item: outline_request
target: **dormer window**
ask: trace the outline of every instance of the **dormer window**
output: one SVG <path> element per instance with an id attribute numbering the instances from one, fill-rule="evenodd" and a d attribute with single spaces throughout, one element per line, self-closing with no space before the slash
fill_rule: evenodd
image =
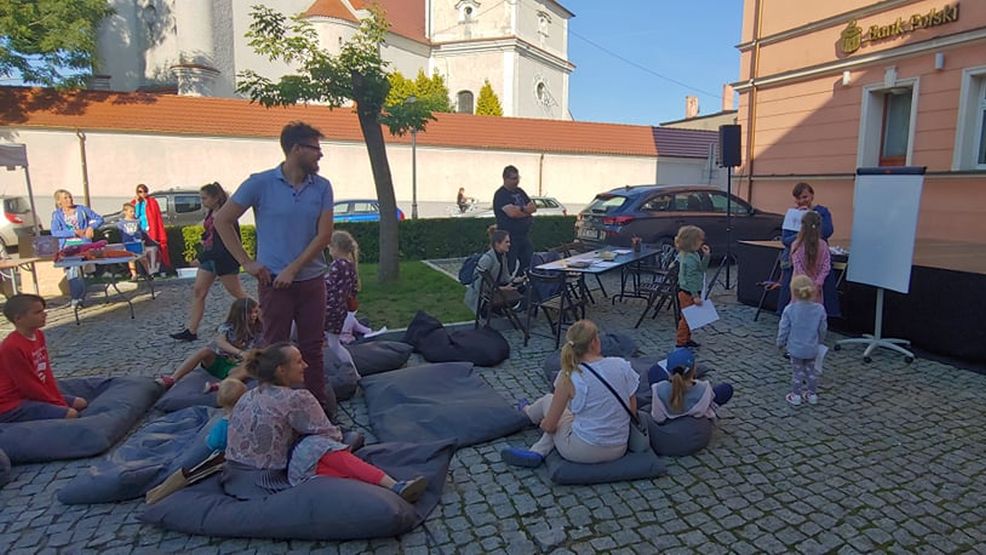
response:
<path id="1" fill-rule="evenodd" d="M 472 23 L 478 15 L 480 4 L 477 0 L 460 0 L 455 7 L 459 14 L 459 23 Z"/>

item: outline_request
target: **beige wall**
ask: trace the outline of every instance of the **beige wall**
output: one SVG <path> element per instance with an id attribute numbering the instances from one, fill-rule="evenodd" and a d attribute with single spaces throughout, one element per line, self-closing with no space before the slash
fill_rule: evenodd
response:
<path id="1" fill-rule="evenodd" d="M 460 23 L 459 12 L 454 8 L 459 0 L 432 0 L 432 42 L 440 42 L 469 39 L 498 38 L 513 35 L 514 2 L 480 2 L 480 6 L 475 11 L 472 23 L 466 24 Z"/>
<path id="2" fill-rule="evenodd" d="M 963 69 L 986 64 L 986 39 L 898 56 L 894 49 L 934 38 L 986 27 L 986 2 L 962 2 L 959 21 L 866 46 L 846 57 L 836 47 L 845 22 L 762 47 L 758 77 L 820 65 L 851 61 L 876 54 L 872 62 L 850 66 L 849 83 L 843 85 L 843 68 L 836 67 L 813 76 L 767 84 L 757 88 L 753 125 L 749 122 L 751 90 L 741 91 L 738 117 L 744 128 L 744 149 L 752 145 L 753 161 L 740 169 L 743 174 L 753 173 L 753 179 L 741 178 L 744 193 L 757 205 L 768 210 L 782 210 L 791 204 L 790 190 L 797 181 L 807 180 L 815 187 L 817 201 L 832 208 L 836 223 L 836 237 L 847 237 L 851 227 L 854 171 L 858 165 L 876 165 L 866 154 L 866 121 L 881 122 L 881 113 L 864 113 L 864 100 L 872 98 L 873 90 L 886 88 L 889 68 L 896 72 L 894 84 L 905 83 L 915 88 L 915 114 L 909 164 L 928 167 L 918 232 L 922 238 L 986 240 L 986 171 L 963 175 L 952 171 L 958 119 L 969 116 L 959 111 Z M 788 10 L 780 0 L 764 1 L 764 36 L 875 2 L 843 0 L 805 5 L 801 11 Z M 942 8 L 941 1 L 914 2 L 880 13 L 858 18 L 862 28 Z M 746 1 L 744 40 L 752 39 L 752 0 Z M 749 78 L 749 51 L 743 55 L 740 69 L 744 80 Z M 944 55 L 944 69 L 934 69 L 936 52 Z"/>
<path id="3" fill-rule="evenodd" d="M 635 156 L 559 154 L 530 152 L 419 146 L 417 150 L 418 202 L 453 204 L 458 187 L 465 187 L 468 194 L 485 202 L 501 184 L 502 168 L 511 163 L 520 169 L 523 187 L 531 194 L 542 193 L 575 206 L 586 204 L 600 191 L 629 184 L 668 183 L 710 183 L 706 160 L 663 159 Z M 174 187 L 195 187 L 216 180 L 232 191 L 251 173 L 268 169 L 283 160 L 276 139 L 174 136 L 87 131 L 86 149 L 93 208 L 103 214 L 119 209 L 119 203 L 132 197 L 136 183 L 146 183 L 152 191 Z M 73 131 L 7 128 L 4 141 L 26 143 L 39 215 L 47 228 L 53 206 L 51 194 L 58 188 L 69 189 L 82 201 L 82 179 L 79 145 Z M 376 198 L 376 194 L 365 146 L 361 143 L 325 142 L 320 173 L 332 180 L 336 198 Z M 388 144 L 388 153 L 397 199 L 406 210 L 412 197 L 411 148 L 405 144 Z M 0 193 L 26 195 L 23 172 L 0 171 Z"/>

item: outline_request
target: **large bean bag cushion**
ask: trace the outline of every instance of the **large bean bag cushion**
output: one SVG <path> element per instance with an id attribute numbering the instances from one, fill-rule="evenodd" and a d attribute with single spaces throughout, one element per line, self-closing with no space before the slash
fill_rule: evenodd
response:
<path id="1" fill-rule="evenodd" d="M 0 450 L 0 487 L 5 485 L 11 480 L 12 468 L 11 462 L 4 451 Z"/>
<path id="2" fill-rule="evenodd" d="M 395 370 L 404 366 L 414 350 L 414 346 L 403 342 L 379 340 L 355 344 L 346 346 L 352 357 L 360 376 L 367 376 L 383 372 Z"/>
<path id="3" fill-rule="evenodd" d="M 444 328 L 440 321 L 419 310 L 406 331 L 403 341 L 414 346 L 415 351 L 419 352 L 426 361 L 433 362 L 471 362 L 475 365 L 489 367 L 498 365 L 510 356 L 510 346 L 504 337 L 494 329 L 487 327 L 476 329 L 469 328 L 450 332 Z"/>
<path id="4" fill-rule="evenodd" d="M 44 420 L 28 422 L 0 424 L 0 449 L 4 450 L 14 464 L 90 457 L 105 452 L 127 433 L 144 415 L 161 393 L 161 387 L 150 378 L 134 377 L 122 377 L 104 378 L 93 377 L 61 380 L 58 385 L 63 394 L 84 397 L 90 404 L 76 419 Z"/>
<path id="5" fill-rule="evenodd" d="M 58 500 L 67 504 L 104 503 L 139 498 L 180 468 L 191 468 L 207 458 L 211 451 L 205 444 L 205 439 L 215 419 L 221 415 L 220 411 L 207 407 L 190 407 L 160 417 L 135 433 L 109 455 L 78 474 L 58 494 Z"/>
<path id="6" fill-rule="evenodd" d="M 217 407 L 217 392 L 204 393 L 203 389 L 206 383 L 218 383 L 219 380 L 201 368 L 197 368 L 169 388 L 153 407 L 158 411 L 171 412 L 195 406 Z"/>
<path id="7" fill-rule="evenodd" d="M 636 341 L 628 335 L 620 333 L 605 333 L 600 336 L 603 357 L 619 357 L 627 359 L 631 359 L 636 353 L 638 349 Z M 560 370 L 561 366 L 560 359 L 560 349 L 548 355 L 545 359 L 542 367 L 548 382 L 553 384 L 555 377 Z"/>
<path id="8" fill-rule="evenodd" d="M 383 441 L 429 442 L 444 439 L 453 439 L 462 447 L 491 440 L 511 434 L 531 424 L 530 420 L 473 372 L 473 366 L 468 363 L 444 363 L 424 365 L 363 378 L 360 383 L 367 403 L 369 420 L 376 436 Z"/>
<path id="9" fill-rule="evenodd" d="M 331 388 L 334 393 L 335 399 L 339 401 L 350 399 L 355 395 L 360 377 L 352 363 L 342 361 L 337 355 L 327 348 L 323 352 L 323 366 L 326 389 Z"/>
<path id="10" fill-rule="evenodd" d="M 682 417 L 658 424 L 648 418 L 650 440 L 651 446 L 657 454 L 665 456 L 685 456 L 693 454 L 703 449 L 709 444 L 714 428 L 714 422 L 708 418 Z"/>
<path id="11" fill-rule="evenodd" d="M 140 518 L 144 522 L 179 532 L 218 537 L 315 540 L 332 541 L 392 537 L 406 533 L 421 523 L 439 502 L 454 447 L 454 443 L 446 441 L 426 444 L 378 444 L 361 449 L 355 454 L 399 480 L 421 475 L 428 479 L 428 489 L 413 506 L 388 489 L 355 480 L 318 477 L 264 498 L 245 501 L 225 495 L 218 475 L 179 491 L 146 509 Z"/>
<path id="12" fill-rule="evenodd" d="M 584 485 L 657 478 L 667 473 L 667 468 L 654 452 L 648 450 L 640 453 L 628 452 L 621 458 L 614 461 L 592 464 L 575 463 L 564 459 L 556 451 L 549 455 L 545 461 L 549 477 L 554 483 L 565 485 Z"/>

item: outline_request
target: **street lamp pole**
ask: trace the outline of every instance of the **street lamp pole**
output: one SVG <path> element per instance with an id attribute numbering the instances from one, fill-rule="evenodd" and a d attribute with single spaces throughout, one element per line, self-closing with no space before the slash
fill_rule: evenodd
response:
<path id="1" fill-rule="evenodd" d="M 415 126 L 411 128 L 412 148 L 412 196 L 411 219 L 417 219 L 418 217 L 416 186 L 416 134 L 417 130 Z M 417 100 L 416 96 L 410 95 L 404 102 L 405 105 L 414 104 Z"/>
<path id="2" fill-rule="evenodd" d="M 412 144 L 412 206 L 411 215 L 412 219 L 418 219 L 418 211 L 416 191 L 416 136 L 417 130 L 412 128 L 411 132 Z"/>

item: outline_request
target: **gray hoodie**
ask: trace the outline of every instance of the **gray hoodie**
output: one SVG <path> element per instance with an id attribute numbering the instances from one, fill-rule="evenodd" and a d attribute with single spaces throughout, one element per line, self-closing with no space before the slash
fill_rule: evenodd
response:
<path id="1" fill-rule="evenodd" d="M 827 331 L 827 317 L 823 304 L 807 301 L 796 301 L 789 304 L 784 310 L 780 321 L 777 339 L 777 346 L 783 348 L 786 344 L 788 352 L 793 357 L 803 359 L 813 359 L 817 357 L 819 344 L 823 342 Z"/>

